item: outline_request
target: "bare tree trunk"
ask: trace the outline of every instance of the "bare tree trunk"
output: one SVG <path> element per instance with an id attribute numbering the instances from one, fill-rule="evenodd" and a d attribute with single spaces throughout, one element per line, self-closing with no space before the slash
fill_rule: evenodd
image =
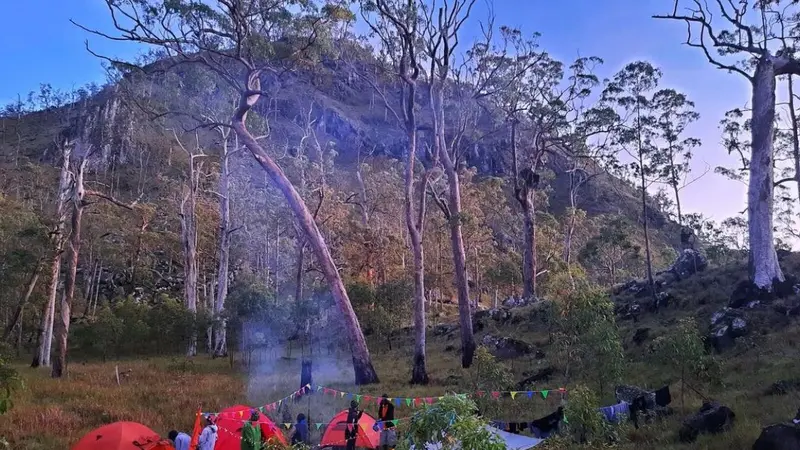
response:
<path id="1" fill-rule="evenodd" d="M 189 172 L 189 185 L 180 206 L 181 236 L 184 260 L 184 297 L 185 305 L 194 318 L 197 312 L 197 285 L 198 281 L 197 250 L 196 207 L 196 194 L 198 186 L 198 182 L 193 154 L 189 154 L 190 167 Z M 186 355 L 190 357 L 197 355 L 197 332 L 193 319 Z"/>
<path id="2" fill-rule="evenodd" d="M 61 262 L 65 238 L 64 234 L 66 218 L 66 203 L 70 193 L 71 175 L 69 171 L 69 165 L 72 151 L 72 147 L 69 142 L 64 142 L 60 144 L 62 151 L 62 165 L 60 173 L 56 211 L 56 222 L 54 228 L 51 232 L 51 240 L 53 244 L 53 254 L 50 267 L 50 284 L 48 290 L 48 297 L 44 307 L 37 354 L 32 363 L 32 367 L 44 366 L 49 368 L 51 351 L 56 300 L 60 278 Z"/>
<path id="3" fill-rule="evenodd" d="M 799 125 L 795 105 L 795 101 L 793 83 L 793 76 L 791 73 L 788 79 L 789 101 L 789 105 L 792 133 L 792 141 L 793 147 L 792 151 L 793 155 L 794 171 L 794 177 L 796 184 L 798 202 L 800 200 L 800 130 L 798 130 Z"/>
<path id="4" fill-rule="evenodd" d="M 298 303 L 303 299 L 303 278 L 304 270 L 305 242 L 302 238 L 302 236 L 298 236 L 297 249 L 296 276 L 295 274 L 295 302 Z"/>
<path id="5" fill-rule="evenodd" d="M 523 206 L 524 238 L 525 244 L 523 254 L 523 296 L 527 299 L 534 299 L 536 292 L 536 275 L 537 271 L 536 250 L 536 230 L 535 215 L 532 189 L 525 189 Z"/>
<path id="6" fill-rule="evenodd" d="M 250 133 L 245 124 L 247 114 L 260 98 L 260 72 L 255 71 L 248 74 L 247 85 L 249 90 L 243 94 L 231 122 L 237 134 L 242 142 L 269 176 L 274 184 L 283 194 L 315 255 L 321 270 L 328 284 L 334 299 L 342 313 L 352 351 L 355 379 L 356 385 L 369 384 L 378 382 L 378 377 L 373 367 L 367 344 L 334 261 L 325 240 L 306 205 L 283 171 L 267 153 Z"/>
<path id="7" fill-rule="evenodd" d="M 71 318 L 71 311 L 75 290 L 81 241 L 81 227 L 84 204 L 84 198 L 85 192 L 83 184 L 83 175 L 87 161 L 85 158 L 80 165 L 73 188 L 72 205 L 71 234 L 69 246 L 69 258 L 67 262 L 68 266 L 64 290 L 60 307 L 60 321 L 57 328 L 58 356 L 53 365 L 51 374 L 52 378 L 59 378 L 63 376 L 67 368 L 68 336 Z"/>
<path id="8" fill-rule="evenodd" d="M 3 340 L 7 340 L 17 325 L 21 326 L 21 322 L 24 309 L 28 302 L 34 290 L 42 270 L 42 265 L 40 260 L 34 269 L 29 280 L 25 291 L 16 309 L 3 334 Z"/>
<path id="9" fill-rule="evenodd" d="M 224 357 L 227 353 L 227 325 L 223 313 L 228 292 L 229 274 L 231 224 L 229 188 L 230 176 L 228 142 L 229 134 L 225 133 L 223 137 L 219 186 L 220 228 L 219 259 L 217 273 L 217 289 L 215 303 L 213 307 L 213 314 L 215 330 L 214 335 L 215 339 L 213 357 Z"/>
<path id="10" fill-rule="evenodd" d="M 444 126 L 444 111 L 442 87 L 432 89 L 431 105 L 433 109 L 435 138 L 438 143 L 439 152 L 447 178 L 448 188 L 449 227 L 454 266 L 455 280 L 458 296 L 459 318 L 462 348 L 462 367 L 466 368 L 471 367 L 476 347 L 473 331 L 467 274 L 466 259 L 462 233 L 461 214 L 462 210 L 460 192 L 460 182 L 457 170 L 446 141 Z"/>
<path id="11" fill-rule="evenodd" d="M 784 276 L 778 262 L 773 233 L 773 206 L 774 186 L 773 149 L 776 77 L 774 64 L 771 57 L 762 57 L 759 61 L 752 79 L 753 88 L 752 99 L 751 142 L 752 147 L 748 197 L 749 268 L 751 280 L 756 287 L 770 291 L 774 282 L 784 282 Z"/>

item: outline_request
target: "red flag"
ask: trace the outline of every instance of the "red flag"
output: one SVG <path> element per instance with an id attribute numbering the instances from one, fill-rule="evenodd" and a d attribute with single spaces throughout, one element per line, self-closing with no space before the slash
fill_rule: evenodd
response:
<path id="1" fill-rule="evenodd" d="M 500 392 L 494 391 L 491 394 L 494 399 L 498 399 L 500 396 Z"/>
<path id="2" fill-rule="evenodd" d="M 477 391 L 477 394 L 479 398 L 483 398 L 485 394 L 485 392 L 483 391 Z"/>
<path id="3" fill-rule="evenodd" d="M 197 448 L 199 441 L 199 437 L 202 431 L 201 420 L 202 413 L 201 409 L 198 409 L 194 426 L 190 443 L 190 448 Z"/>

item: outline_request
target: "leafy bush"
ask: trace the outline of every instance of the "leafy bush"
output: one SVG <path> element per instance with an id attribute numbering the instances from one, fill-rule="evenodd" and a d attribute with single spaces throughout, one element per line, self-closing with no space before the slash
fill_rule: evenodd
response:
<path id="1" fill-rule="evenodd" d="M 417 448 L 425 448 L 426 443 L 439 443 L 442 450 L 503 450 L 507 448 L 504 441 L 498 438 L 485 427 L 485 423 L 476 415 L 477 405 L 471 400 L 463 396 L 449 395 L 444 397 L 434 405 L 425 405 L 413 415 L 406 431 L 407 439 L 401 440 L 398 444 L 398 450 L 408 450 L 412 447 Z"/>
<path id="2" fill-rule="evenodd" d="M 571 438 L 574 443 L 586 444 L 605 443 L 614 437 L 614 427 L 609 424 L 598 410 L 600 405 L 597 395 L 587 387 L 583 385 L 576 385 L 570 392 L 570 397 L 564 411 L 567 435 Z"/>

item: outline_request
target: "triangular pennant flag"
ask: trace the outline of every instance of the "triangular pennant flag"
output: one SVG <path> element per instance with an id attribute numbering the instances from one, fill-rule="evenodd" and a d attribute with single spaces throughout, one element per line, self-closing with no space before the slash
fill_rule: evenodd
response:
<path id="1" fill-rule="evenodd" d="M 431 397 L 426 398 L 425 400 L 428 404 L 432 404 L 434 403 L 434 399 Z"/>
<path id="2" fill-rule="evenodd" d="M 566 389 L 562 387 L 562 388 L 557 389 L 560 390 L 558 391 L 562 393 L 566 392 Z"/>
<path id="3" fill-rule="evenodd" d="M 280 407 L 281 407 L 283 400 L 279 400 L 277 403 L 277 406 Z"/>
<path id="4" fill-rule="evenodd" d="M 344 398 L 345 394 L 345 392 L 338 392 L 340 393 L 340 397 L 343 398 Z"/>
<path id="5" fill-rule="evenodd" d="M 441 396 L 439 397 L 438 398 L 439 402 L 440 401 L 444 399 L 444 398 L 445 397 Z"/>
<path id="6" fill-rule="evenodd" d="M 317 430 L 319 430 L 323 425 L 323 423 L 316 423 L 315 425 Z"/>
<path id="7" fill-rule="evenodd" d="M 290 429 L 292 424 L 290 423 L 285 423 L 283 424 L 284 426 L 287 430 Z"/>
<path id="8" fill-rule="evenodd" d="M 265 409 L 262 405 L 262 407 L 259 407 L 258 410 L 262 413 L 266 412 L 265 411 Z"/>
<path id="9" fill-rule="evenodd" d="M 363 397 L 365 402 L 370 402 L 372 399 L 372 397 L 370 396 L 365 396 Z"/>
<path id="10" fill-rule="evenodd" d="M 533 397 L 534 393 L 534 391 L 527 391 L 527 395 L 529 399 Z"/>
<path id="11" fill-rule="evenodd" d="M 317 391 L 323 390 L 323 388 L 320 384 L 320 386 L 317 386 Z"/>
<path id="12" fill-rule="evenodd" d="M 485 394 L 485 392 L 483 391 L 477 391 L 477 394 L 479 398 L 483 398 Z"/>
<path id="13" fill-rule="evenodd" d="M 546 399 L 549 393 L 549 391 L 547 390 L 543 390 L 542 389 L 541 394 L 544 400 L 545 399 Z"/>
<path id="14" fill-rule="evenodd" d="M 515 398 L 518 392 L 515 391 L 511 391 L 510 394 L 512 399 L 516 399 Z"/>
<path id="15" fill-rule="evenodd" d="M 390 421 L 393 425 L 397 426 L 399 422 L 399 419 L 394 419 Z"/>
<path id="16" fill-rule="evenodd" d="M 411 406 L 414 400 L 411 398 L 407 398 L 406 397 L 405 402 L 407 406 Z"/>
<path id="17" fill-rule="evenodd" d="M 358 401 L 360 404 L 362 397 L 362 395 L 358 394 L 355 395 L 356 401 Z"/>
<path id="18" fill-rule="evenodd" d="M 495 399 L 499 399 L 500 395 L 500 392 L 497 391 L 493 391 L 491 394 L 491 396 Z"/>

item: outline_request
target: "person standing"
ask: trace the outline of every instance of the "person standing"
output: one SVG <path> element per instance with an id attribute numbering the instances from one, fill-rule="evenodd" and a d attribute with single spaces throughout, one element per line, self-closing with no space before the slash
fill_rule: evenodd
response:
<path id="1" fill-rule="evenodd" d="M 215 445 L 218 437 L 218 428 L 215 424 L 215 416 L 210 414 L 205 416 L 206 424 L 202 431 L 198 441 L 198 450 L 214 450 Z"/>
<path id="2" fill-rule="evenodd" d="M 291 438 L 291 445 L 293 445 L 301 443 L 305 444 L 309 444 L 309 440 L 308 438 L 309 432 L 308 425 L 305 414 L 300 413 L 297 417 L 297 421 L 294 428 L 294 432 Z"/>
<path id="3" fill-rule="evenodd" d="M 379 405 L 379 421 L 381 425 L 380 444 L 380 450 L 393 450 L 397 440 L 396 436 L 396 432 L 394 428 L 394 406 L 388 398 L 387 394 L 384 394 Z"/>
<path id="4" fill-rule="evenodd" d="M 169 439 L 173 442 L 176 450 L 189 450 L 191 438 L 188 434 L 174 430 L 171 430 L 168 435 Z"/>
<path id="5" fill-rule="evenodd" d="M 261 430 L 258 422 L 259 418 L 258 410 L 251 410 L 251 415 L 249 421 L 244 423 L 242 427 L 237 430 L 241 432 L 241 450 L 260 450 L 262 446 Z"/>
<path id="6" fill-rule="evenodd" d="M 363 414 L 363 410 L 358 409 L 359 403 L 353 399 L 348 410 L 345 432 L 346 450 L 355 450 L 359 428 L 358 423 Z"/>

